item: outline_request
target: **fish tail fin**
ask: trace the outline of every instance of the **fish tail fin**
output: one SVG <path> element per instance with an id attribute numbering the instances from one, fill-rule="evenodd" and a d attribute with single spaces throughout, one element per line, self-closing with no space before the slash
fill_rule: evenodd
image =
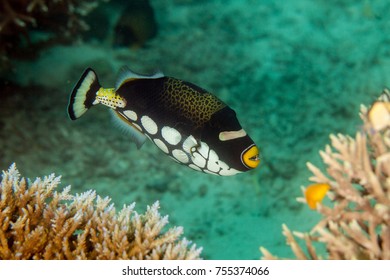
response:
<path id="1" fill-rule="evenodd" d="M 87 68 L 82 75 L 80 79 L 74 88 L 70 96 L 68 108 L 68 114 L 71 120 L 75 120 L 82 116 L 87 110 L 95 104 L 96 96 L 96 92 L 102 87 L 99 83 L 97 75 L 93 69 Z"/>

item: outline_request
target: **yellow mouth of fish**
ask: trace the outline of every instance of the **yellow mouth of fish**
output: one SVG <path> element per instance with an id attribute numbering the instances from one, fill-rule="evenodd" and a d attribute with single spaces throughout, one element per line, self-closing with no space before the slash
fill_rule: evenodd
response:
<path id="1" fill-rule="evenodd" d="M 242 155 L 242 161 L 244 164 L 246 166 L 251 169 L 255 168 L 259 165 L 260 161 L 259 151 L 256 145 L 252 145 L 254 146 L 250 146 L 247 150 L 246 149 Z"/>

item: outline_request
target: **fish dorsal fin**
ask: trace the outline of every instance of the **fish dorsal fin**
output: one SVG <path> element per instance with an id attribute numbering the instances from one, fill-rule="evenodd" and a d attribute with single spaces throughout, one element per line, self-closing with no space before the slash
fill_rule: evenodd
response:
<path id="1" fill-rule="evenodd" d="M 151 75 L 145 75 L 136 73 L 133 71 L 128 68 L 130 67 L 125 66 L 123 67 L 122 67 L 119 73 L 117 81 L 115 86 L 117 90 L 121 85 L 122 85 L 127 82 L 132 80 L 141 79 L 156 79 L 164 77 L 164 74 L 160 71 L 158 71 Z"/>

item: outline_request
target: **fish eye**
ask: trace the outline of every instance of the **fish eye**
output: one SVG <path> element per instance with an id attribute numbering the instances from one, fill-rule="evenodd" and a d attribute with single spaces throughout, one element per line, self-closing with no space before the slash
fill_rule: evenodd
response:
<path id="1" fill-rule="evenodd" d="M 259 151 L 256 145 L 252 145 L 245 150 L 244 151 L 241 156 L 241 160 L 242 162 L 247 168 L 252 169 L 257 167 L 260 162 Z"/>

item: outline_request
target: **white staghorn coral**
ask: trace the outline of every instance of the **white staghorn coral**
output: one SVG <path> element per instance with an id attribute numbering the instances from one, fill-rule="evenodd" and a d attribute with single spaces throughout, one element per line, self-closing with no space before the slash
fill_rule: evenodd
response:
<path id="1" fill-rule="evenodd" d="M 324 183 L 330 185 L 330 191 L 328 195 L 332 201 L 331 206 L 318 205 L 317 210 L 322 216 L 322 220 L 308 233 L 291 232 L 286 225 L 283 225 L 283 233 L 286 237 L 287 242 L 298 259 L 319 259 L 323 258 L 336 259 L 390 259 L 390 114 L 389 91 L 385 90 L 379 99 L 368 109 L 362 105 L 360 115 L 363 121 L 363 130 L 358 132 L 354 138 L 340 134 L 330 136 L 331 142 L 320 154 L 327 167 L 327 175 L 310 163 L 306 164 L 313 174 L 310 180 L 317 183 Z M 317 253 L 314 246 L 316 242 L 323 243 L 326 247 L 327 255 L 321 256 Z M 262 247 L 260 249 L 265 259 L 273 259 L 278 258 Z M 305 240 L 307 252 L 299 245 L 295 237 Z M 300 202 L 305 202 L 305 198 L 299 198 Z"/>
<path id="2" fill-rule="evenodd" d="M 152 206 L 148 206 L 145 214 L 138 214 L 134 209 L 135 203 L 124 207 L 118 214 L 108 198 L 101 198 L 93 191 L 75 195 L 70 195 L 70 187 L 66 187 L 63 191 L 57 193 L 56 189 L 60 181 L 60 177 L 55 177 L 53 174 L 43 179 L 37 178 L 32 184 L 21 177 L 14 163 L 7 172 L 3 172 L 0 191 L 0 259 L 199 259 L 202 248 L 197 248 L 184 238 L 179 239 L 183 232 L 183 227 L 172 227 L 163 234 L 163 229 L 168 223 L 168 216 L 162 217 L 159 212 L 159 203 L 155 202 Z"/>

